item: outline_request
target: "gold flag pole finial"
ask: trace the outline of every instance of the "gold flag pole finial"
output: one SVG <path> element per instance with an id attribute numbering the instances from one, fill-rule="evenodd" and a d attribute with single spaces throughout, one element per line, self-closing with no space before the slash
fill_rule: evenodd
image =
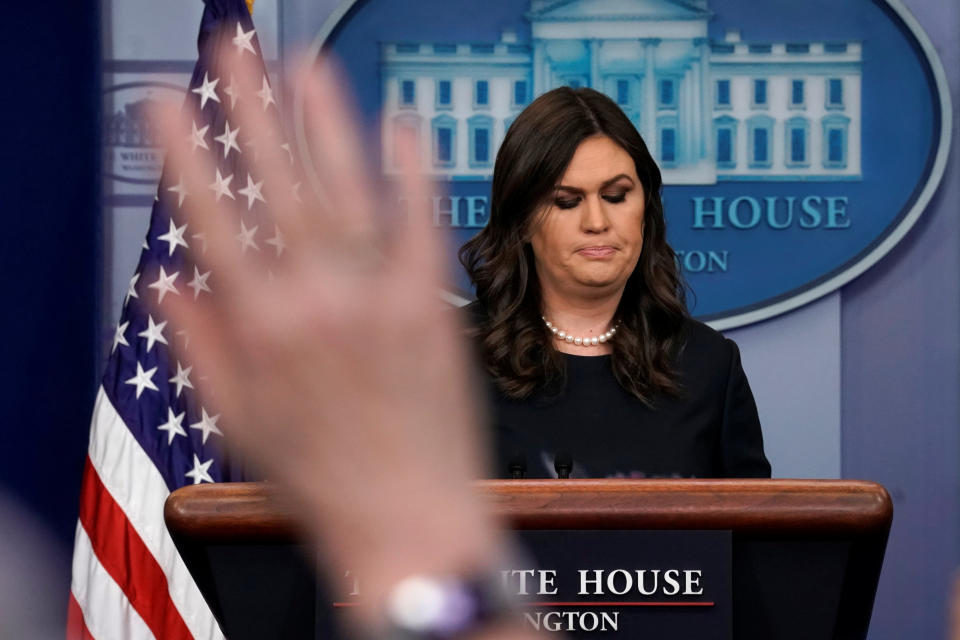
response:
<path id="1" fill-rule="evenodd" d="M 252 15 L 253 9 L 254 0 L 246 0 L 247 8 L 248 6 L 248 10 Z"/>

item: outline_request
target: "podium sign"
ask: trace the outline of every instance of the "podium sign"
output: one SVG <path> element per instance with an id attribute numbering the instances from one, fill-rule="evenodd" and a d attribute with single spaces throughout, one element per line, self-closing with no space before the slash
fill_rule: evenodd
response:
<path id="1" fill-rule="evenodd" d="M 677 637 L 704 640 L 731 640 L 732 625 L 731 576 L 731 535 L 730 531 L 545 530 L 517 532 L 524 563 L 500 571 L 505 590 L 516 596 L 525 626 L 534 630 L 565 633 L 568 637 L 641 638 Z M 363 601 L 362 576 L 349 576 L 335 587 L 342 595 L 331 603 L 322 593 L 317 604 L 319 638 L 335 638 L 340 609 Z"/>

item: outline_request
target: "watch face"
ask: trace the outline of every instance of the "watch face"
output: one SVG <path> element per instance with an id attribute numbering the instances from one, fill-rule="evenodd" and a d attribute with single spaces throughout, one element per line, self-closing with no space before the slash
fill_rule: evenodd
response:
<path id="1" fill-rule="evenodd" d="M 474 631 L 491 620 L 506 615 L 512 611 L 509 600 L 502 590 L 500 581 L 493 576 L 470 579 L 454 577 L 412 576 L 403 580 L 395 586 L 387 600 L 387 613 L 394 634 L 385 637 L 424 638 L 456 638 Z"/>
<path id="2" fill-rule="evenodd" d="M 393 623 L 402 628 L 414 632 L 422 632 L 431 630 L 447 617 L 446 611 L 450 597 L 444 584 L 437 580 L 422 576 L 414 576 L 404 580 L 395 587 L 388 601 L 388 612 Z"/>

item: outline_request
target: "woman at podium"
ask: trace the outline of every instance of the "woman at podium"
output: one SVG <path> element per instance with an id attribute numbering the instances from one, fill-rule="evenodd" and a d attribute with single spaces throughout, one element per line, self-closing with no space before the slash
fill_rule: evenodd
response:
<path id="1" fill-rule="evenodd" d="M 325 559 L 328 577 L 363 576 L 365 605 L 345 609 L 353 627 L 367 637 L 532 638 L 498 592 L 504 535 L 470 480 L 482 474 L 479 428 L 466 362 L 466 349 L 454 318 L 440 309 L 435 289 L 444 265 L 439 244 L 428 224 L 429 185 L 417 171 L 417 140 L 400 138 L 401 199 L 412 204 L 409 225 L 387 226 L 377 214 L 375 191 L 365 177 L 359 140 L 332 74 L 304 70 L 304 107 L 324 143 L 323 200 L 295 190 L 297 174 L 280 151 L 269 116 L 249 94 L 238 102 L 237 121 L 262 151 L 256 167 L 268 177 L 268 220 L 289 239 L 289 251 L 271 269 L 236 245 L 234 205 L 213 195 L 207 181 L 215 170 L 206 154 L 195 154 L 184 113 L 166 110 L 158 125 L 168 149 L 168 171 L 186 182 L 185 218 L 209 247 L 200 260 L 220 278 L 207 299 L 167 296 L 162 305 L 171 322 L 191 336 L 191 357 L 202 369 L 203 393 L 215 385 L 232 446 L 254 460 L 292 496 L 298 518 Z M 687 315 L 673 252 L 666 244 L 658 171 L 637 133 L 614 105 L 595 92 L 560 90 L 542 96 L 513 124 L 498 158 L 490 226 L 462 251 L 477 286 L 476 339 L 495 397 L 498 455 L 504 466 L 517 450 L 530 457 L 528 476 L 539 475 L 542 458 L 565 452 L 576 475 L 769 475 L 754 403 L 734 345 Z M 234 65 L 240 87 L 261 87 L 262 70 Z"/>
<path id="2" fill-rule="evenodd" d="M 460 249 L 460 259 L 476 287 L 477 301 L 467 308 L 478 357 L 487 378 L 494 445 L 494 476 L 504 477 L 681 477 L 770 477 L 771 469 L 764 452 L 756 406 L 735 343 L 690 316 L 674 250 L 667 244 L 660 171 L 634 125 L 610 99 L 595 90 L 562 87 L 541 95 L 518 116 L 506 134 L 495 163 L 488 225 Z"/>

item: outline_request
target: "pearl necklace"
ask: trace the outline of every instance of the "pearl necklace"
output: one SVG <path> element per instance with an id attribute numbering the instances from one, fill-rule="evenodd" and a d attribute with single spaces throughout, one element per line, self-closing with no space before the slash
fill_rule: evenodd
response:
<path id="1" fill-rule="evenodd" d="M 541 316 L 546 326 L 556 338 L 575 345 L 589 347 L 605 343 L 610 340 L 614 336 L 619 325 L 619 321 L 606 332 L 598 336 L 586 338 L 578 336 L 574 336 L 560 329 L 554 325 L 543 316 Z"/>

